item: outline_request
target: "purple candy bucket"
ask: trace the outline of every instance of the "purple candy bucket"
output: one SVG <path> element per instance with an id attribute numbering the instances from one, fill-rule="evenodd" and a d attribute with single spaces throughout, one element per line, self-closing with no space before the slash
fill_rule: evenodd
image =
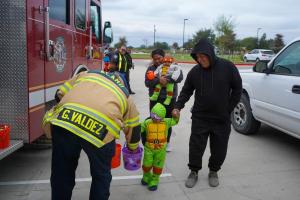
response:
<path id="1" fill-rule="evenodd" d="M 125 144 L 122 149 L 123 158 L 124 168 L 127 170 L 132 171 L 140 169 L 141 166 L 141 162 L 143 150 L 141 147 L 138 147 L 137 151 L 135 152 L 134 153 L 129 150 L 128 149 Z"/>

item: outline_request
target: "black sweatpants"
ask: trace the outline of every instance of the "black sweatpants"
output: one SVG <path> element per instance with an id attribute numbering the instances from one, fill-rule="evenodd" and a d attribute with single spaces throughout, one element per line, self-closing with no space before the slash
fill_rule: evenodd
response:
<path id="1" fill-rule="evenodd" d="M 206 148 L 208 137 L 210 138 L 210 149 L 211 155 L 209 159 L 209 163 L 208 166 L 211 171 L 219 171 L 225 159 L 227 152 L 228 143 L 229 137 L 231 130 L 231 126 L 230 122 L 214 122 L 197 119 L 193 118 L 192 123 L 191 134 L 189 144 L 189 163 L 188 165 L 191 171 L 199 171 L 202 167 L 202 159 L 204 152 Z"/>
<path id="2" fill-rule="evenodd" d="M 159 102 L 160 103 L 164 105 L 166 109 L 166 118 L 172 118 L 172 110 L 174 109 L 174 105 L 176 101 L 176 99 L 174 98 L 172 98 L 171 103 L 168 105 L 163 104 L 163 103 L 165 100 L 165 98 L 158 98 L 158 100 L 156 101 L 150 101 L 150 110 L 149 114 L 151 111 L 151 110 L 155 105 L 155 104 Z M 170 142 L 170 138 L 172 133 L 172 127 L 170 127 L 168 131 L 167 141 L 168 143 Z"/>

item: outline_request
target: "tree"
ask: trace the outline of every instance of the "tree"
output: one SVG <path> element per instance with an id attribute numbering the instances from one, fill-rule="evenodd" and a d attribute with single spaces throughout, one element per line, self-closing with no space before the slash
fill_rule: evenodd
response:
<path id="1" fill-rule="evenodd" d="M 193 48 L 195 44 L 193 39 L 189 39 L 188 41 L 184 43 L 183 48 L 186 49 L 192 49 Z"/>
<path id="2" fill-rule="evenodd" d="M 222 51 L 226 51 L 228 50 L 233 51 L 235 46 L 235 40 L 236 34 L 234 33 L 235 23 L 232 17 L 232 16 L 227 17 L 223 15 L 221 15 L 217 20 L 214 25 L 216 32 L 217 30 L 218 36 L 216 40 L 216 44 L 217 44 L 224 50 Z"/>
<path id="3" fill-rule="evenodd" d="M 177 42 L 175 42 L 172 44 L 172 48 L 176 50 L 180 47 L 179 46 Z"/>
<path id="4" fill-rule="evenodd" d="M 215 29 L 220 37 L 220 35 L 224 35 L 229 34 L 233 32 L 235 27 L 235 23 L 232 17 L 232 16 L 227 17 L 223 15 L 219 16 L 214 25 Z"/>
<path id="5" fill-rule="evenodd" d="M 203 38 L 208 40 L 213 44 L 215 43 L 216 35 L 215 35 L 213 30 L 211 29 L 202 29 L 198 31 L 198 33 L 197 31 L 195 35 L 193 35 L 193 45 L 195 45 L 200 39 L 204 39 Z"/>
<path id="6" fill-rule="evenodd" d="M 257 46 L 261 49 L 270 49 L 270 46 L 268 45 L 270 45 L 267 39 L 265 38 L 267 37 L 265 32 L 261 37 L 259 41 L 259 46 Z"/>
<path id="7" fill-rule="evenodd" d="M 274 39 L 274 49 L 273 49 L 275 52 L 276 53 L 280 51 L 285 45 L 283 39 L 283 35 L 281 34 L 276 34 L 275 38 Z"/>
<path id="8" fill-rule="evenodd" d="M 248 51 L 253 49 L 256 48 L 256 38 L 254 37 L 249 37 L 242 39 L 239 44 L 242 49 L 248 50 Z"/>
<path id="9" fill-rule="evenodd" d="M 235 40 L 236 34 L 232 32 L 227 32 L 229 33 L 219 36 L 216 40 L 216 44 L 221 47 L 224 53 L 228 53 L 233 52 L 233 51 L 235 47 Z"/>
<path id="10" fill-rule="evenodd" d="M 142 49 L 146 49 L 147 48 L 146 45 L 142 44 L 144 45 L 142 45 L 138 48 Z"/>
<path id="11" fill-rule="evenodd" d="M 170 48 L 167 42 L 155 42 L 154 47 L 155 48 L 159 48 L 165 50 L 169 50 Z"/>
<path id="12" fill-rule="evenodd" d="M 127 37 L 123 36 L 119 38 L 119 42 L 114 45 L 116 49 L 117 48 L 120 48 L 122 46 L 127 46 L 127 42 L 128 43 L 126 38 Z"/>

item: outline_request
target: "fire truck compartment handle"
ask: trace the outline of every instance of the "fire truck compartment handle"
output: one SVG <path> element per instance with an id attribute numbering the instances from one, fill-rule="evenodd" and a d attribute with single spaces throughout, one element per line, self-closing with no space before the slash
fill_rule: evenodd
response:
<path id="1" fill-rule="evenodd" d="M 89 37 L 89 44 L 88 48 L 87 57 L 88 59 L 92 59 L 93 57 L 93 53 L 92 38 L 92 26 L 90 26 Z"/>
<path id="2" fill-rule="evenodd" d="M 50 41 L 49 36 L 49 12 L 50 8 L 49 7 L 45 7 L 43 10 L 45 13 L 45 21 L 44 25 L 45 35 L 45 49 L 46 59 L 47 61 L 51 61 L 53 57 L 51 54 L 50 47 L 52 46 L 53 48 L 53 41 Z"/>

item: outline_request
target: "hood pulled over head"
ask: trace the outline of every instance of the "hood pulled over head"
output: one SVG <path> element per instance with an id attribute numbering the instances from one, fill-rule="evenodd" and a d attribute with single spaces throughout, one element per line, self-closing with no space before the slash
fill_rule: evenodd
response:
<path id="1" fill-rule="evenodd" d="M 210 61 L 210 64 L 211 66 L 214 65 L 216 58 L 215 52 L 214 50 L 214 46 L 206 39 L 200 39 L 196 45 L 194 47 L 191 53 L 191 57 L 198 63 L 196 55 L 200 53 L 200 54 L 204 54 L 208 56 Z"/>
<path id="2" fill-rule="evenodd" d="M 166 108 L 161 103 L 157 103 L 151 110 L 151 112 L 155 114 L 161 118 L 162 119 L 164 119 L 166 115 Z"/>

